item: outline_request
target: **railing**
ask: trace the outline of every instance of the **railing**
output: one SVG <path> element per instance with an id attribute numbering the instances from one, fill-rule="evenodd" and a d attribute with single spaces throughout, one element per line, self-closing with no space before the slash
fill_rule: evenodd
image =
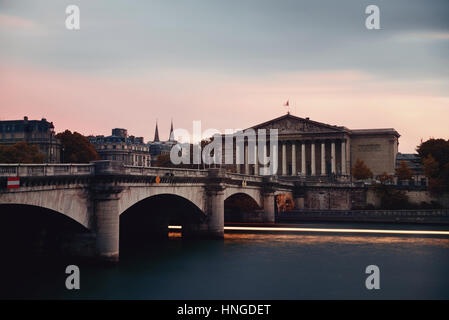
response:
<path id="1" fill-rule="evenodd" d="M 167 176 L 201 178 L 210 176 L 209 170 L 203 170 L 176 168 L 150 167 L 131 166 L 109 161 L 99 161 L 86 164 L 0 164 L 0 177 L 9 177 L 18 176 L 22 177 L 33 176 L 57 176 L 80 175 L 109 174 L 151 176 L 158 176 L 162 177 Z M 262 176 L 248 175 L 219 171 L 219 176 L 234 180 L 262 183 L 266 177 Z"/>
<path id="2" fill-rule="evenodd" d="M 19 176 L 23 177 L 30 176 L 50 176 L 73 175 L 90 175 L 94 173 L 95 169 L 94 164 L 0 164 L 0 176 L 7 177 Z"/>
<path id="3" fill-rule="evenodd" d="M 105 169 L 110 167 L 109 162 L 105 161 L 97 164 L 96 163 L 82 164 L 0 164 L 0 177 L 10 177 L 19 176 L 23 177 L 30 176 L 48 176 L 81 175 L 88 175 L 95 174 L 97 168 Z M 109 171 L 112 173 L 130 175 L 155 176 L 166 176 L 189 177 L 208 177 L 208 170 L 183 169 L 152 167 L 126 166 L 121 166 L 116 170 Z"/>
<path id="4" fill-rule="evenodd" d="M 166 176 L 189 177 L 208 177 L 208 170 L 183 169 L 173 168 L 152 167 L 148 167 L 130 166 L 126 165 L 124 168 L 124 174 L 132 175 L 153 176 Z"/>

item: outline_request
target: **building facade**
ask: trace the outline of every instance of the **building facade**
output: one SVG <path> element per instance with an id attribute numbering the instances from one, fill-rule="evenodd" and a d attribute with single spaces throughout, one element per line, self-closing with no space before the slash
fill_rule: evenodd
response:
<path id="1" fill-rule="evenodd" d="M 128 136 L 128 133 L 126 129 L 116 128 L 112 130 L 112 135 L 106 137 L 102 135 L 94 136 L 89 136 L 88 139 L 93 145 L 102 160 L 109 160 L 120 161 L 127 165 L 146 167 L 151 167 L 151 158 L 148 145 L 145 144 L 143 137 Z"/>
<path id="2" fill-rule="evenodd" d="M 267 129 L 267 144 L 265 154 L 269 154 L 270 150 L 269 143 L 269 129 L 278 129 L 278 148 L 273 152 L 277 152 L 278 166 L 276 175 L 283 176 L 322 177 L 331 176 L 350 177 L 352 168 L 357 159 L 363 160 L 375 176 L 385 173 L 395 175 L 396 159 L 400 134 L 394 128 L 382 129 L 349 129 L 343 126 L 336 126 L 318 122 L 305 118 L 296 117 L 288 113 L 285 115 L 249 128 L 254 129 L 256 133 L 261 129 Z M 247 149 L 250 144 L 246 141 L 243 150 L 235 150 L 234 154 L 244 153 L 244 163 L 232 166 L 231 170 L 238 173 L 251 174 L 258 174 L 262 165 L 257 161 L 250 163 Z"/>
<path id="3" fill-rule="evenodd" d="M 9 145 L 21 142 L 25 142 L 31 145 L 37 146 L 40 152 L 44 154 L 46 163 L 59 163 L 61 159 L 61 154 L 62 146 L 60 141 L 55 137 L 54 126 L 52 122 L 48 122 L 44 117 L 40 120 L 29 120 L 26 115 L 23 120 L 12 120 L 0 121 L 0 144 Z"/>

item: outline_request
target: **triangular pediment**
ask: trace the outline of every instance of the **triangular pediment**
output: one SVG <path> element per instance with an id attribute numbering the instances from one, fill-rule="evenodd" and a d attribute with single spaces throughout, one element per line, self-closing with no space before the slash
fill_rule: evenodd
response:
<path id="1" fill-rule="evenodd" d="M 346 128 L 322 123 L 310 120 L 311 119 L 298 117 L 288 114 L 285 115 L 252 127 L 250 128 L 257 129 L 278 129 L 279 134 L 300 133 L 312 133 L 347 132 Z"/>

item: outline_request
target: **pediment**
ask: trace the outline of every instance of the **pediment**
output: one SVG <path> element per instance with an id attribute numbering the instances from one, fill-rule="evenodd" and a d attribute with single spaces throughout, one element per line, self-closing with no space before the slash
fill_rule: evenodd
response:
<path id="1" fill-rule="evenodd" d="M 254 129 L 278 129 L 279 134 L 310 133 L 317 133 L 342 132 L 347 131 L 342 127 L 334 126 L 294 116 L 287 114 L 287 115 L 268 121 L 252 127 Z"/>

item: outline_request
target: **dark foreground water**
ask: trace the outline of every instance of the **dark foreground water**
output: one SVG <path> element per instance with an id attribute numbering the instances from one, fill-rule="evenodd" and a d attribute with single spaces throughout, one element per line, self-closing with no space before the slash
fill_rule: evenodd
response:
<path id="1" fill-rule="evenodd" d="M 237 233 L 227 233 L 223 241 L 185 241 L 175 235 L 169 241 L 155 244 L 142 251 L 122 255 L 120 264 L 110 267 L 98 266 L 77 262 L 81 272 L 81 289 L 70 291 L 65 288 L 65 267 L 70 261 L 49 262 L 42 259 L 3 262 L 1 298 L 78 299 L 348 299 L 449 299 L 449 238 L 442 236 L 412 236 L 319 234 Z M 380 290 L 367 290 L 365 286 L 365 267 L 373 264 L 380 268 Z M 448 227 L 421 227 L 420 229 L 444 230 Z M 409 229 L 414 227 L 401 226 L 396 229 Z M 353 225 L 349 227 L 367 227 Z"/>

